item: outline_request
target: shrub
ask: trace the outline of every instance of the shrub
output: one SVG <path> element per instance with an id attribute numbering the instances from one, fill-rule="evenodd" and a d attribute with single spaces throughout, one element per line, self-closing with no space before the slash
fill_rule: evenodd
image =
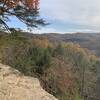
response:
<path id="1" fill-rule="evenodd" d="M 11 66 L 17 69 L 26 75 L 31 75 L 31 76 L 35 74 L 39 75 L 44 73 L 45 70 L 49 67 L 50 67 L 52 57 L 51 50 L 52 52 L 52 48 L 50 47 L 43 48 L 43 47 L 38 46 L 33 43 L 33 45 L 28 39 L 24 37 L 19 34 L 15 33 L 11 33 L 13 34 L 9 34 L 4 37 L 3 38 L 4 42 L 3 47 L 2 59 L 1 57 L 2 62 Z"/>

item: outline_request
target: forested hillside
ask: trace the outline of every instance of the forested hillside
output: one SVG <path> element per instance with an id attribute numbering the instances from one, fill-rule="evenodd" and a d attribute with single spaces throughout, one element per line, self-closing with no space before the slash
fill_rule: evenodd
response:
<path id="1" fill-rule="evenodd" d="M 25 75 L 28 76 L 33 76 L 39 78 L 40 82 L 44 89 L 55 96 L 60 100 L 100 100 L 100 96 L 99 94 L 100 88 L 99 83 L 100 85 L 100 70 L 99 65 L 100 67 L 100 60 L 98 56 L 98 58 L 86 48 L 81 48 L 79 44 L 75 44 L 71 42 L 57 41 L 55 42 L 45 35 L 34 35 L 30 36 L 31 34 L 30 35 L 26 33 L 25 35 L 19 32 L 13 32 L 15 33 L 7 34 L 1 34 L 0 37 L 0 61 L 4 64 L 6 64 L 12 66 L 12 67 L 17 69 Z"/>
<path id="2" fill-rule="evenodd" d="M 90 50 L 92 50 L 90 51 L 94 53 L 98 56 L 100 56 L 100 34 L 98 33 L 76 33 L 70 34 L 72 33 L 67 34 L 69 33 L 65 34 L 58 34 L 53 33 L 49 34 L 41 34 L 41 36 L 46 36 L 50 41 L 57 42 L 63 41 L 66 42 L 72 42 L 76 44 L 76 43 L 81 44 L 79 45 L 83 48 L 88 48 Z"/>
<path id="3" fill-rule="evenodd" d="M 56 33 L 52 33 L 38 34 L 31 34 L 30 32 L 30 34 L 23 32 L 24 33 L 20 33 L 29 38 L 38 38 L 36 37 L 40 38 L 38 37 L 42 38 L 40 37 L 46 37 L 49 41 L 54 43 L 59 42 L 73 42 L 74 44 L 78 44 L 83 48 L 88 48 L 90 51 L 98 56 L 100 56 L 100 34 L 98 33 L 71 33 L 73 34 L 69 33 L 65 34 Z"/>
<path id="4" fill-rule="evenodd" d="M 57 34 L 54 36 L 52 35 L 54 34 L 50 34 L 50 36 L 55 37 L 56 37 L 56 40 L 60 40 L 66 42 L 72 42 L 76 44 L 76 43 L 80 44 L 80 46 L 84 48 L 88 48 L 90 50 L 98 56 L 100 56 L 100 34 L 98 33 L 76 33 L 72 34 Z"/>

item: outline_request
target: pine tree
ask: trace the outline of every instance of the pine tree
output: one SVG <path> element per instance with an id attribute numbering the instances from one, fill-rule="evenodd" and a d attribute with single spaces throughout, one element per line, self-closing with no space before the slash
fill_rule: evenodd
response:
<path id="1" fill-rule="evenodd" d="M 7 29 L 8 30 L 9 30 L 9 26 L 7 24 L 8 19 L 9 21 L 9 16 L 14 16 L 18 19 L 24 23 L 29 27 L 34 27 L 36 28 L 40 25 L 45 25 L 45 21 L 39 17 L 39 0 L 0 0 L 0 26 L 1 26 Z"/>

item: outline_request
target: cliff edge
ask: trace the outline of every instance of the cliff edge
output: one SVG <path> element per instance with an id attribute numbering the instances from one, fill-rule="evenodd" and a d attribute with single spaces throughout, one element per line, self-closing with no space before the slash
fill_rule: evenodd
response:
<path id="1" fill-rule="evenodd" d="M 0 64 L 0 100 L 57 100 L 56 98 L 48 93 L 44 90 L 42 88 L 40 85 L 39 80 L 36 78 L 25 76 L 23 75 L 18 71 L 6 65 Z"/>

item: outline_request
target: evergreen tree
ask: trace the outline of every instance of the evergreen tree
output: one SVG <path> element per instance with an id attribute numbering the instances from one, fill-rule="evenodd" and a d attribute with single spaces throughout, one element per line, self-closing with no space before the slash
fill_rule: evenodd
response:
<path id="1" fill-rule="evenodd" d="M 29 27 L 33 27 L 37 28 L 39 24 L 40 25 L 45 25 L 45 24 L 44 20 L 39 17 L 39 0 L 0 0 L 0 27 L 1 25 L 3 29 L 4 28 L 8 30 L 9 30 L 9 27 L 6 22 L 9 21 L 9 17 L 11 16 L 15 16 L 16 18 L 24 23 Z"/>

